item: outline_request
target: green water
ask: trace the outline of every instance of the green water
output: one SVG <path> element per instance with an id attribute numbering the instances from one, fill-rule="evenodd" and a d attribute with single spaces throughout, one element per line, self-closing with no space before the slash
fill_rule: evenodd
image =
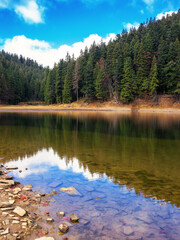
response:
<path id="1" fill-rule="evenodd" d="M 78 201 L 72 210 L 84 215 L 82 208 L 88 203 L 89 210 L 99 213 L 93 220 L 104 226 L 100 229 L 93 225 L 90 213 L 85 209 L 89 224 L 84 235 L 89 234 L 95 239 L 131 239 L 180 239 L 180 233 L 177 229 L 180 224 L 180 116 L 167 114 L 151 115 L 106 113 L 77 113 L 64 112 L 62 113 L 24 114 L 12 113 L 0 113 L 0 157 L 4 163 L 11 162 L 24 168 L 28 166 L 29 173 L 22 175 L 16 172 L 15 177 L 22 182 L 26 183 L 32 182 L 37 190 L 39 185 L 38 178 L 44 179 L 41 188 L 48 191 L 48 184 L 57 178 L 62 180 L 65 185 L 76 184 L 83 196 Z M 132 226 L 133 232 L 128 237 L 124 232 L 123 219 L 130 220 L 127 226 Z M 77 237 L 73 238 L 73 232 L 69 232 L 70 239 L 85 239 L 78 228 L 75 231 Z M 109 216 L 115 219 L 114 229 L 109 229 L 107 223 Z M 73 202 L 65 195 L 63 204 L 69 209 Z M 138 215 L 147 214 L 151 221 L 139 220 Z M 102 200 L 97 204 L 92 196 L 96 196 L 102 196 Z M 111 209 L 111 213 L 117 211 L 113 216 L 104 213 L 106 209 Z M 57 198 L 53 208 L 59 206 L 61 200 Z M 31 165 L 34 157 L 39 165 Z M 95 190 L 89 191 L 83 186 L 89 186 Z M 44 172 L 38 171 L 42 166 L 46 166 Z M 62 169 L 60 165 L 67 166 Z M 142 229 L 137 228 L 142 225 Z M 135 205 L 133 209 L 131 204 Z M 126 194 L 122 191 L 126 190 Z M 124 211 L 127 213 L 125 217 Z"/>

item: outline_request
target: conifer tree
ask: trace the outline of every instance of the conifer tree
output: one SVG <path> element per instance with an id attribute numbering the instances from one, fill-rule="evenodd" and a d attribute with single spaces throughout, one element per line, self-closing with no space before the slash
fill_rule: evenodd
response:
<path id="1" fill-rule="evenodd" d="M 150 93 L 153 97 L 154 100 L 157 104 L 157 89 L 159 85 L 158 76 L 157 63 L 156 58 L 154 55 L 153 60 L 150 73 L 150 78 L 149 76 L 150 82 Z"/>
<path id="2" fill-rule="evenodd" d="M 149 87 L 149 85 L 147 73 L 147 60 L 145 56 L 145 52 L 143 47 L 143 43 L 141 43 L 140 46 L 137 59 L 137 68 L 138 66 L 137 73 L 137 79 L 138 89 L 139 95 L 141 95 L 143 91 L 147 91 Z"/>
<path id="3" fill-rule="evenodd" d="M 123 103 L 126 103 L 132 100 L 133 98 L 133 87 L 132 87 L 134 82 L 136 82 L 135 75 L 134 71 L 132 67 L 132 62 L 130 57 L 128 57 L 125 59 L 124 68 L 124 72 L 122 82 L 121 95 L 121 99 Z"/>
<path id="4" fill-rule="evenodd" d="M 75 64 L 75 66 L 73 76 L 73 89 L 75 93 L 76 97 L 77 102 L 78 101 L 79 91 L 79 82 L 80 78 L 79 71 L 79 64 L 78 59 Z"/>
<path id="5" fill-rule="evenodd" d="M 56 95 L 56 102 L 58 103 L 62 103 L 62 99 L 63 83 L 63 76 L 64 62 L 65 61 L 61 60 L 58 65 L 57 67 L 56 74 L 56 83 L 55 87 Z"/>

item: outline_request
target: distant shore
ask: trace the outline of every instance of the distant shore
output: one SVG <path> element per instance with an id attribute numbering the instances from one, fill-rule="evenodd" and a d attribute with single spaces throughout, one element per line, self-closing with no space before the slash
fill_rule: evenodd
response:
<path id="1" fill-rule="evenodd" d="M 117 105 L 106 103 L 94 103 L 86 105 L 79 104 L 75 103 L 71 103 L 73 104 L 63 104 L 43 105 L 34 105 L 36 106 L 30 105 L 0 105 L 0 112 L 62 112 L 69 111 L 67 112 L 73 111 L 77 111 L 88 112 L 86 111 L 95 112 L 116 112 L 118 113 L 123 112 L 127 112 L 132 113 L 130 112 L 139 113 L 167 113 L 180 114 L 180 103 L 178 107 L 178 105 L 169 107 L 170 106 L 160 106 L 162 105 L 155 106 L 137 105 L 139 106 L 126 105 L 124 106 L 116 104 Z"/>

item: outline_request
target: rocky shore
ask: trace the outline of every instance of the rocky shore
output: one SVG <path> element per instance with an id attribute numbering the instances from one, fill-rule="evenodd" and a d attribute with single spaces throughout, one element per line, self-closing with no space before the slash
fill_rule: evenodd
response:
<path id="1" fill-rule="evenodd" d="M 13 180 L 13 177 L 9 175 L 10 171 L 17 170 L 16 166 L 3 166 L 1 163 L 0 168 L 0 239 L 14 240 L 19 239 L 52 240 L 55 238 L 49 235 L 53 234 L 53 236 L 55 232 L 61 235 L 65 234 L 69 230 L 69 226 L 71 226 L 71 223 L 76 223 L 79 219 L 73 212 L 69 218 L 65 217 L 65 212 L 57 212 L 56 214 L 60 224 L 57 229 L 53 225 L 54 219 L 50 215 L 46 208 L 50 203 L 52 196 L 58 194 L 58 192 L 54 190 L 49 194 L 41 194 L 40 191 L 32 191 L 32 186 L 31 184 L 24 186 L 20 183 Z M 71 188 L 69 194 L 75 194 Z M 68 192 L 68 189 L 64 190 Z"/>

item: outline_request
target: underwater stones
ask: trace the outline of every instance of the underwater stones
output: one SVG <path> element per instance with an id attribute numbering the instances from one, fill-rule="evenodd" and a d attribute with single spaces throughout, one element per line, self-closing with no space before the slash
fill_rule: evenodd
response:
<path id="1" fill-rule="evenodd" d="M 134 232 L 132 228 L 133 227 L 127 226 L 123 226 L 123 233 L 127 236 L 132 235 Z"/>
<path id="2" fill-rule="evenodd" d="M 13 212 L 22 217 L 26 215 L 26 211 L 22 208 L 18 206 L 14 209 L 14 211 Z"/>
<path id="3" fill-rule="evenodd" d="M 48 218 L 45 220 L 49 223 L 55 222 L 54 221 L 54 219 L 52 218 Z"/>
<path id="4" fill-rule="evenodd" d="M 50 182 L 49 187 L 54 188 L 55 188 L 62 184 L 62 182 L 60 181 L 56 181 L 51 183 Z"/>
<path id="5" fill-rule="evenodd" d="M 68 225 L 64 224 L 61 224 L 59 225 L 59 229 L 62 233 L 66 233 L 69 229 Z"/>
<path id="6" fill-rule="evenodd" d="M 54 190 L 52 190 L 51 193 L 51 195 L 58 195 L 60 193 L 58 191 Z"/>
<path id="7" fill-rule="evenodd" d="M 71 223 L 72 222 L 77 222 L 79 219 L 80 218 L 75 215 L 77 214 L 72 213 L 70 216 Z"/>
<path id="8" fill-rule="evenodd" d="M 63 218 L 65 216 L 65 212 L 61 211 L 62 212 L 57 212 L 56 215 L 61 218 Z"/>
<path id="9" fill-rule="evenodd" d="M 81 195 L 72 185 L 71 187 L 65 188 L 60 188 L 59 190 L 63 192 L 67 193 L 71 195 Z"/>
<path id="10" fill-rule="evenodd" d="M 54 238 L 52 237 L 43 237 L 39 238 L 34 239 L 36 240 L 54 240 Z"/>
<path id="11" fill-rule="evenodd" d="M 26 191 L 32 191 L 32 187 L 34 187 L 30 184 L 28 185 L 27 185 L 21 190 Z"/>

